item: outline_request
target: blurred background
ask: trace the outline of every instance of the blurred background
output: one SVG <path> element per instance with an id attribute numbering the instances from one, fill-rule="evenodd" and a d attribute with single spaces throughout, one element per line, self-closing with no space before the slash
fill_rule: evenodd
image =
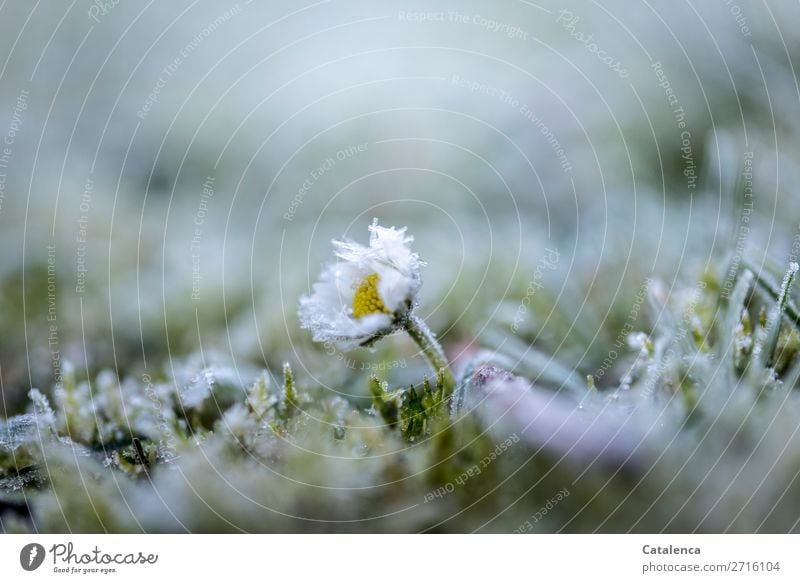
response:
<path id="1" fill-rule="evenodd" d="M 271 2 L 76 2 L 0 4 L 0 360 L 4 415 L 20 411 L 28 388 L 52 386 L 69 361 L 85 376 L 109 368 L 121 376 L 164 368 L 192 353 L 234 362 L 237 371 L 295 361 L 301 376 L 344 387 L 374 355 L 355 353 L 353 361 L 339 359 L 299 329 L 295 306 L 331 255 L 330 238 L 346 236 L 365 242 L 370 221 L 408 227 L 426 266 L 421 311 L 456 362 L 491 325 L 503 324 L 583 374 L 598 369 L 636 302 L 644 277 L 659 276 L 668 290 L 679 281 L 693 281 L 743 245 L 783 262 L 791 251 L 798 215 L 798 47 L 798 5 L 740 0 L 662 4 L 616 2 Z M 415 350 L 398 338 L 397 350 L 413 360 Z M 526 297 L 545 317 L 518 308 Z M 392 373 L 418 378 L 413 366 Z"/>

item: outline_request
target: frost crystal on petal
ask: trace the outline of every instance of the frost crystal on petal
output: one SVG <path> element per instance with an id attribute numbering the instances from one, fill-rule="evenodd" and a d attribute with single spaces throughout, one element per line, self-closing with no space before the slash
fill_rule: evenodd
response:
<path id="1" fill-rule="evenodd" d="M 397 319 L 404 317 L 414 305 L 421 283 L 419 270 L 422 264 L 416 254 L 410 250 L 413 237 L 406 235 L 406 228 L 381 227 L 376 219 L 370 227 L 370 241 L 368 247 L 349 239 L 333 241 L 334 251 L 339 261 L 324 267 L 310 294 L 302 297 L 299 302 L 299 315 L 302 327 L 312 331 L 314 340 L 320 342 L 335 341 L 341 350 L 349 350 L 395 330 Z M 355 292 L 367 281 L 377 288 L 378 300 L 375 305 L 386 309 L 354 317 L 354 305 Z"/>

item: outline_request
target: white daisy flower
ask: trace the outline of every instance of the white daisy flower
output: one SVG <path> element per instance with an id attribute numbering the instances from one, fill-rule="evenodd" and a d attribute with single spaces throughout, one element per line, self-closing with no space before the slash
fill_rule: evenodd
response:
<path id="1" fill-rule="evenodd" d="M 428 327 L 414 312 L 421 283 L 420 268 L 423 264 L 411 249 L 412 237 L 406 234 L 406 228 L 381 227 L 376 218 L 371 226 L 369 247 L 350 240 L 333 241 L 338 261 L 324 268 L 310 295 L 300 297 L 299 314 L 302 327 L 312 331 L 314 340 L 320 342 L 335 342 L 341 350 L 349 350 L 361 346 L 368 346 L 382 337 L 399 329 L 404 329 L 418 345 L 436 373 L 441 376 L 446 395 L 450 396 L 455 388 L 455 381 L 443 350 Z"/>
<path id="2" fill-rule="evenodd" d="M 351 240 L 334 240 L 333 244 L 338 261 L 325 267 L 311 294 L 300 298 L 299 313 L 302 327 L 312 330 L 314 340 L 320 342 L 334 341 L 340 349 L 347 350 L 367 344 L 402 327 L 416 304 L 417 295 L 421 285 L 420 268 L 423 264 L 411 249 L 412 237 L 406 234 L 406 228 L 381 227 L 376 218 L 370 228 L 370 245 L 365 246 Z"/>

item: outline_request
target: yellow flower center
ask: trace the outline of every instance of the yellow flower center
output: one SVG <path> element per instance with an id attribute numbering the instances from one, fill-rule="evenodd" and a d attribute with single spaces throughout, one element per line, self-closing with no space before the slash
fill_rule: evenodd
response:
<path id="1" fill-rule="evenodd" d="M 353 316 L 357 319 L 370 314 L 379 313 L 391 314 L 391 311 L 386 308 L 381 299 L 378 293 L 377 286 L 379 278 L 378 273 L 374 273 L 367 276 L 361 281 L 356 290 L 353 301 Z"/>

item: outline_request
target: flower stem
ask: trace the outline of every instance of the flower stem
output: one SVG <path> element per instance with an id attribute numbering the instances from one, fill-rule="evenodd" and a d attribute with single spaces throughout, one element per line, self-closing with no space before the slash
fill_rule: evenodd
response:
<path id="1" fill-rule="evenodd" d="M 444 395 L 446 398 L 451 396 L 455 389 L 455 379 L 450 368 L 443 350 L 430 329 L 420 318 L 411 313 L 405 320 L 402 325 L 406 331 L 421 349 L 436 373 L 441 375 L 444 386 Z"/>

